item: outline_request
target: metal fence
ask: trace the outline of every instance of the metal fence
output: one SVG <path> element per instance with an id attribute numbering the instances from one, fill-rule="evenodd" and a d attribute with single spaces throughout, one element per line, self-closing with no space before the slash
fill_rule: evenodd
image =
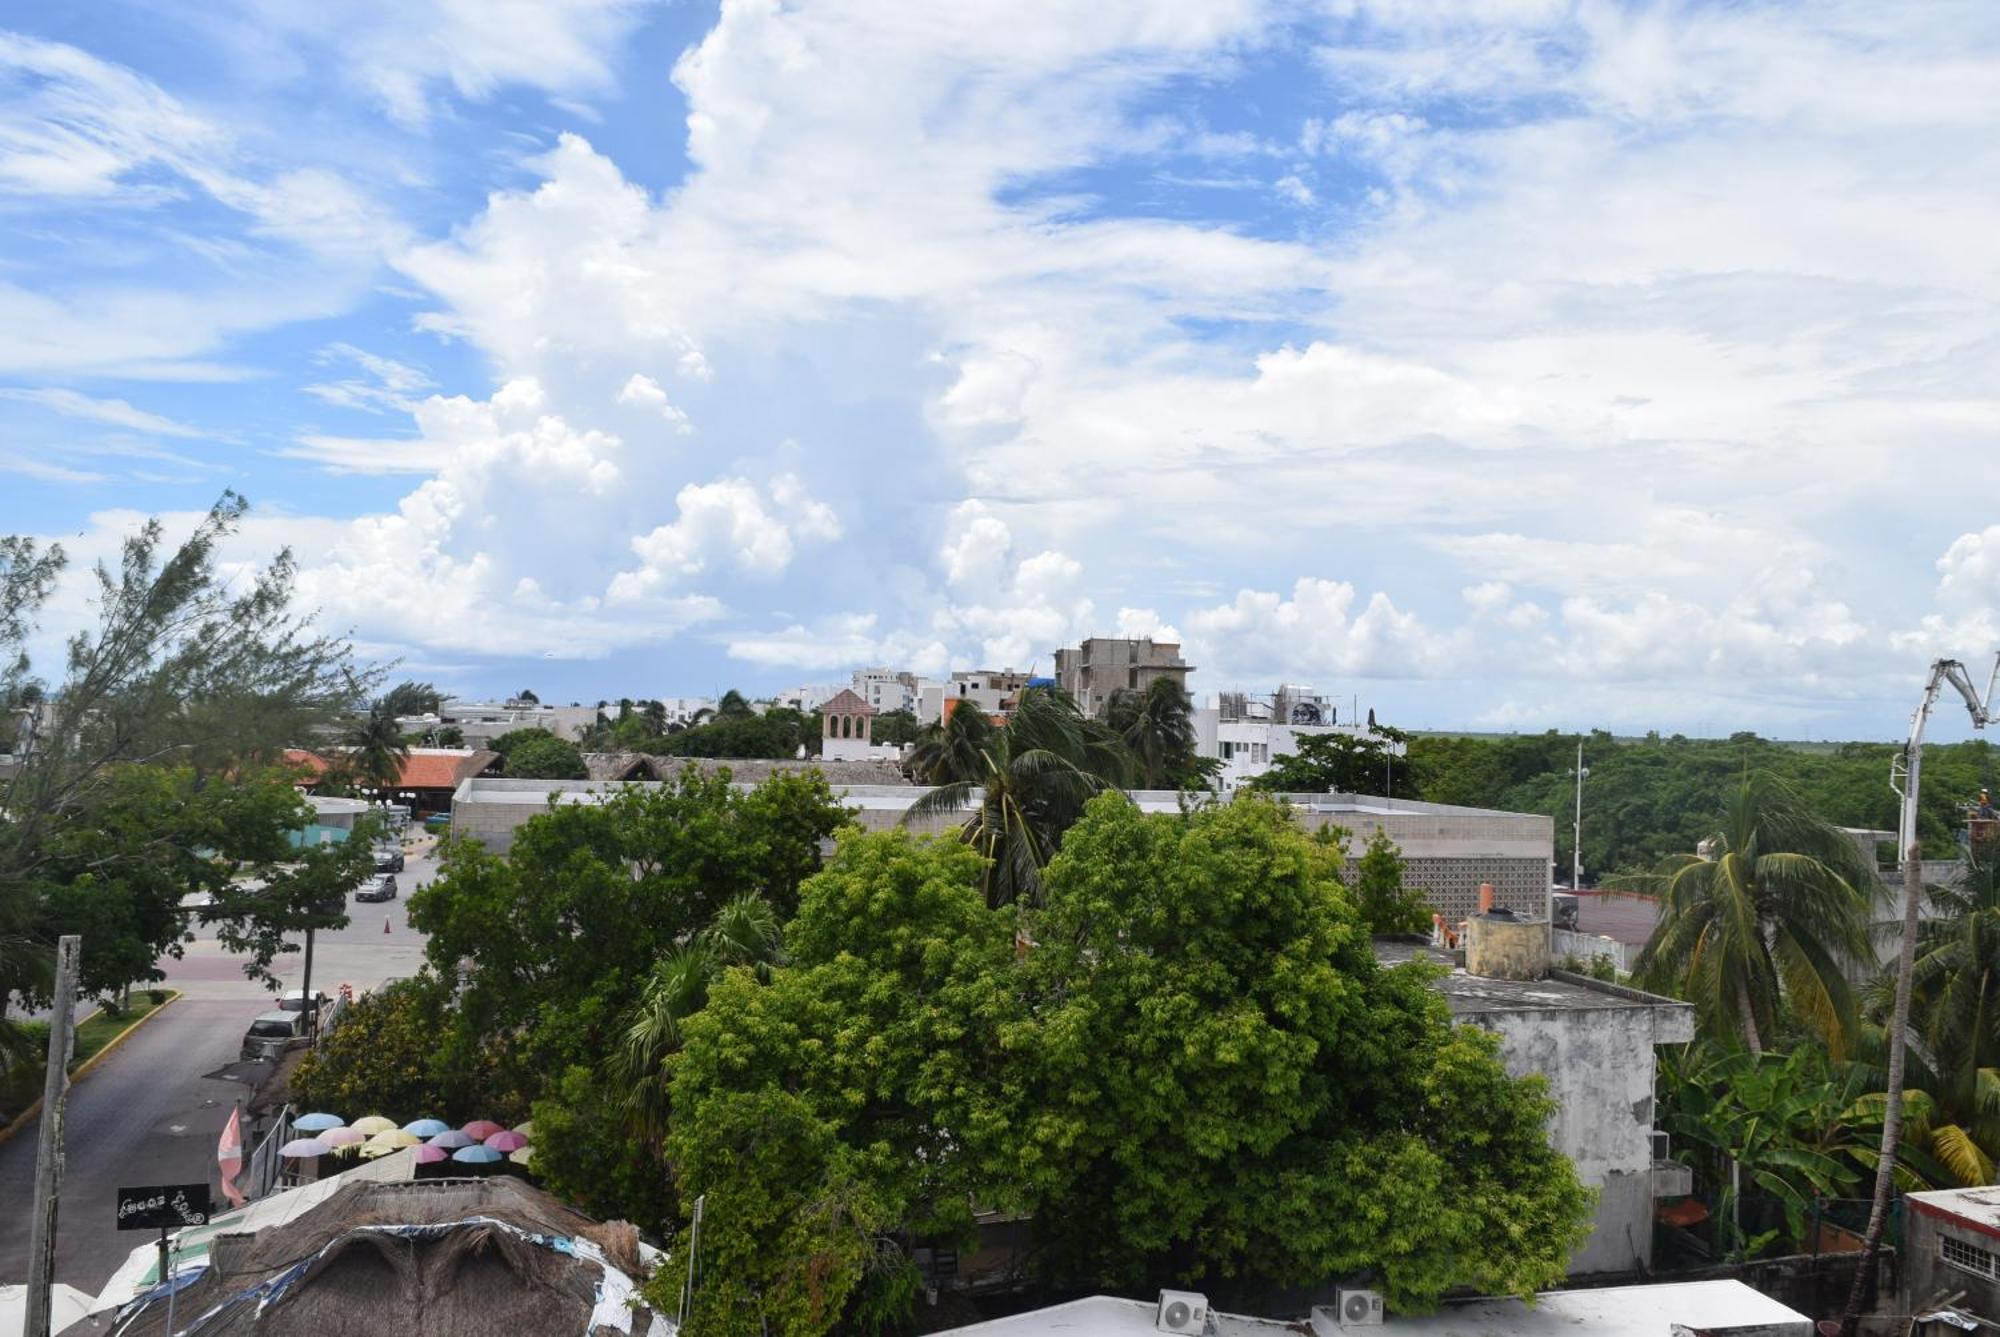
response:
<path id="1" fill-rule="evenodd" d="M 322 1010 L 313 1034 L 313 1045 L 316 1050 L 343 1020 L 351 1004 L 351 995 L 344 988 Z"/>
<path id="2" fill-rule="evenodd" d="M 284 1166 L 278 1151 L 290 1137 L 294 1113 L 290 1105 L 281 1109 L 264 1137 L 252 1152 L 237 1182 L 238 1189 L 248 1199 L 260 1198 L 271 1192 L 279 1183 Z"/>
<path id="3" fill-rule="evenodd" d="M 1607 936 L 1585 934 L 1563 929 L 1551 929 L 1551 957 L 1559 965 L 1567 958 L 1573 956 L 1587 967 L 1597 957 L 1609 957 L 1621 974 L 1631 974 L 1641 948 L 1620 942 Z"/>

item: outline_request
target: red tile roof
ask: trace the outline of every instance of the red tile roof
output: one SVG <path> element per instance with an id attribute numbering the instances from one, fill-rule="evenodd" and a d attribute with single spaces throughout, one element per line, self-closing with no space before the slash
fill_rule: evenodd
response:
<path id="1" fill-rule="evenodd" d="M 500 754 L 489 750 L 476 750 L 469 753 L 452 751 L 413 750 L 405 759 L 397 787 L 401 789 L 453 789 L 464 779 L 481 774 L 500 760 Z"/>
<path id="2" fill-rule="evenodd" d="M 844 689 L 822 704 L 821 709 L 822 715 L 845 716 L 873 716 L 878 712 L 851 689 Z"/>
<path id="3" fill-rule="evenodd" d="M 300 749 L 286 749 L 283 754 L 285 764 L 294 769 L 301 770 L 308 776 L 316 780 L 327 771 L 327 762 L 320 756 L 312 752 Z"/>

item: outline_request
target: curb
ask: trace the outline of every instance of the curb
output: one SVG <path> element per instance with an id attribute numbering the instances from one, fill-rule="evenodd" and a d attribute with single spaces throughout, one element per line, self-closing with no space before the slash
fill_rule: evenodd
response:
<path id="1" fill-rule="evenodd" d="M 168 998 L 116 1036 L 69 1074 L 69 1086 L 73 1087 L 132 1036 L 183 996 L 179 990 L 170 990 Z M 38 1098 L 10 1123 L 0 1129 L 0 1144 L 4 1144 L 40 1115 L 43 1101 Z"/>

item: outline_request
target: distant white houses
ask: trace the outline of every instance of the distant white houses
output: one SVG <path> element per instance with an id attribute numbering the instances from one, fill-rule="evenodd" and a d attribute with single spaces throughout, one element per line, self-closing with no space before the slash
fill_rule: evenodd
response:
<path id="1" fill-rule="evenodd" d="M 1286 684 L 1267 698 L 1238 691 L 1220 693 L 1193 712 L 1197 755 L 1222 762 L 1218 783 L 1227 792 L 1270 770 L 1278 757 L 1296 753 L 1300 738 L 1340 734 L 1356 738 L 1380 737 L 1372 722 L 1339 719 L 1339 703 L 1307 686 Z M 1403 745 L 1386 743 L 1391 752 L 1400 756 Z"/>

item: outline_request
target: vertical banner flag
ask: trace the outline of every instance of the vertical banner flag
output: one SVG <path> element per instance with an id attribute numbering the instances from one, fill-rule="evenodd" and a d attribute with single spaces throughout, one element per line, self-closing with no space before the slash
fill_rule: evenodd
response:
<path id="1" fill-rule="evenodd" d="M 236 1187 L 234 1182 L 242 1166 L 242 1143 L 239 1107 L 233 1109 L 228 1123 L 222 1132 L 217 1154 L 222 1190 L 234 1206 L 241 1207 L 245 1204 L 245 1197 Z"/>

